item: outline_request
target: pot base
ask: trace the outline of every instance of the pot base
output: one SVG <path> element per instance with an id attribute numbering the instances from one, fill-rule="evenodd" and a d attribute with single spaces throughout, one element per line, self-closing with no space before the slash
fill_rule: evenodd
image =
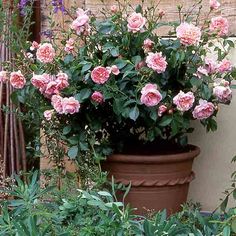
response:
<path id="1" fill-rule="evenodd" d="M 125 200 L 125 203 L 130 203 L 131 207 L 136 208 L 135 214 L 146 215 L 151 211 L 157 211 L 165 209 L 167 210 L 168 214 L 174 213 L 181 210 L 181 205 L 186 202 L 188 192 L 189 184 L 194 178 L 194 174 L 192 171 L 192 166 L 193 160 L 200 152 L 200 148 L 190 145 L 189 146 L 189 151 L 181 153 L 166 155 L 127 155 L 115 154 L 107 158 L 107 160 L 102 163 L 102 170 L 108 172 L 108 178 L 114 177 L 116 183 L 121 183 L 127 186 L 131 182 L 131 188 Z"/>

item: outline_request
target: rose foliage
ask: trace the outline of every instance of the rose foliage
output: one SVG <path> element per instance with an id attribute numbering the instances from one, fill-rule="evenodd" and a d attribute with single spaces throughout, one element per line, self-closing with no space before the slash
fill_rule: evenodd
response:
<path id="1" fill-rule="evenodd" d="M 71 158 L 91 154 L 98 158 L 109 155 L 111 151 L 120 152 L 127 152 L 131 146 L 140 151 L 143 144 L 155 144 L 156 149 L 164 144 L 183 145 L 187 144 L 186 135 L 193 131 L 191 120 L 196 120 L 202 123 L 208 130 L 216 131 L 217 125 L 215 120 L 218 110 L 218 103 L 229 104 L 232 97 L 231 82 L 235 74 L 234 68 L 228 58 L 228 54 L 234 43 L 228 38 L 229 26 L 227 19 L 220 16 L 213 17 L 211 13 L 220 6 L 217 1 L 210 1 L 208 14 L 206 20 L 199 17 L 193 18 L 191 12 L 182 14 L 182 8 L 178 6 L 179 18 L 176 22 L 164 22 L 163 17 L 165 13 L 156 6 L 143 8 L 140 4 L 134 9 L 128 9 L 129 5 L 124 6 L 120 3 L 103 12 L 103 17 L 97 17 L 91 12 L 78 8 L 77 10 L 69 9 L 65 10 L 72 18 L 66 30 L 52 31 L 52 37 L 39 43 L 33 42 L 22 61 L 23 66 L 15 71 L 1 72 L 0 78 L 5 81 L 8 74 L 10 83 L 16 90 L 12 97 L 17 99 L 27 107 L 37 110 L 45 124 L 54 124 L 60 132 L 62 141 L 69 147 L 68 154 Z M 168 27 L 169 31 L 168 36 L 161 36 L 163 26 Z M 198 9 L 199 5 L 193 5 Z"/>

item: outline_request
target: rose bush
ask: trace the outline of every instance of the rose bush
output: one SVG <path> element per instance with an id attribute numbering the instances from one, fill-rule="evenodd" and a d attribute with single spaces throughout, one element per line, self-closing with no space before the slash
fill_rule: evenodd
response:
<path id="1" fill-rule="evenodd" d="M 155 12 L 147 8 L 143 8 L 139 5 L 136 9 L 127 11 L 128 6 L 124 6 L 119 2 L 108 11 L 104 12 L 104 19 L 97 19 L 93 13 L 79 8 L 76 12 L 69 8 L 65 11 L 72 17 L 70 25 L 66 30 L 59 32 L 61 41 L 57 37 L 58 30 L 52 31 L 53 37 L 43 42 L 30 44 L 26 56 L 22 61 L 21 71 L 11 73 L 10 82 L 17 89 L 11 97 L 16 98 L 27 107 L 36 107 L 39 115 L 46 124 L 52 122 L 61 132 L 61 139 L 69 146 L 68 155 L 72 158 L 86 156 L 101 158 L 113 152 L 126 152 L 129 145 L 141 150 L 144 144 L 155 144 L 157 149 L 164 143 L 175 145 L 187 145 L 186 134 L 193 131 L 190 120 L 198 120 L 209 130 L 215 131 L 217 127 L 215 119 L 218 112 L 218 103 L 229 104 L 232 97 L 230 85 L 236 72 L 228 58 L 229 49 L 235 45 L 227 36 L 229 28 L 228 20 L 222 16 L 212 17 L 211 12 L 220 7 L 219 2 L 210 0 L 208 18 L 199 24 L 198 17 L 193 21 L 191 15 L 182 13 L 182 8 L 178 7 L 180 19 L 174 22 L 164 22 L 162 18 L 165 12 L 157 7 Z M 170 30 L 169 36 L 162 37 L 156 30 L 164 26 L 168 25 Z M 0 80 L 5 80 L 6 72 L 1 72 Z M 212 56 L 209 51 L 217 52 Z"/>

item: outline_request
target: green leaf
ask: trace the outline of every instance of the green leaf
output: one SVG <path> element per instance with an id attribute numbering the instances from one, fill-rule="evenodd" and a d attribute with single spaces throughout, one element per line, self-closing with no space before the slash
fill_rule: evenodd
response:
<path id="1" fill-rule="evenodd" d="M 70 133 L 71 129 L 71 125 L 68 125 L 64 127 L 63 130 L 63 135 L 66 135 Z"/>
<path id="2" fill-rule="evenodd" d="M 226 225 L 228 226 L 225 226 L 222 233 L 223 233 L 223 236 L 230 236 L 230 232 L 231 232 L 230 226 Z"/>
<path id="3" fill-rule="evenodd" d="M 75 98 L 76 99 L 80 102 L 82 102 L 89 97 L 90 97 L 91 93 L 92 93 L 90 89 L 86 88 L 82 89 L 79 93 L 74 96 Z"/>
<path id="4" fill-rule="evenodd" d="M 110 51 L 111 55 L 114 57 L 120 56 L 119 55 L 119 49 L 117 46 L 116 48 L 112 48 Z"/>
<path id="5" fill-rule="evenodd" d="M 136 106 L 132 108 L 131 107 L 129 114 L 130 119 L 134 120 L 135 121 L 136 121 L 139 115 L 139 110 L 137 106 Z"/>
<path id="6" fill-rule="evenodd" d="M 73 63 L 74 58 L 72 54 L 68 54 L 70 55 L 66 55 L 64 59 L 64 63 L 67 64 L 71 63 L 72 61 Z"/>
<path id="7" fill-rule="evenodd" d="M 127 65 L 127 61 L 122 59 L 116 59 L 114 62 L 115 65 L 120 69 L 121 69 Z"/>
<path id="8" fill-rule="evenodd" d="M 104 191 L 99 191 L 98 194 L 102 196 L 109 197 L 113 198 L 112 197 L 112 195 L 108 192 Z"/>
<path id="9" fill-rule="evenodd" d="M 220 208 L 224 213 L 226 208 L 227 207 L 228 201 L 229 196 L 226 196 L 226 197 L 223 201 L 220 206 Z"/>
<path id="10" fill-rule="evenodd" d="M 142 6 L 140 4 L 136 6 L 135 12 L 138 13 L 142 13 Z"/>
<path id="11" fill-rule="evenodd" d="M 78 153 L 78 146 L 71 146 L 73 147 L 69 148 L 68 153 L 69 158 L 71 159 L 75 159 Z"/>
<path id="12" fill-rule="evenodd" d="M 158 124 L 158 125 L 163 127 L 166 126 L 167 126 L 172 122 L 173 118 L 172 116 L 164 116 Z"/>
<path id="13" fill-rule="evenodd" d="M 198 87 L 202 84 L 202 80 L 198 78 L 194 77 L 190 79 L 190 82 L 192 86 L 194 86 Z"/>
<path id="14" fill-rule="evenodd" d="M 236 219 L 235 217 L 232 221 L 231 226 L 233 232 L 236 233 Z"/>
<path id="15" fill-rule="evenodd" d="M 83 73 L 87 71 L 92 67 L 92 63 L 87 63 L 89 64 L 86 64 L 82 67 L 81 74 L 85 74 Z"/>
<path id="16" fill-rule="evenodd" d="M 232 158 L 231 163 L 236 162 L 236 155 Z"/>

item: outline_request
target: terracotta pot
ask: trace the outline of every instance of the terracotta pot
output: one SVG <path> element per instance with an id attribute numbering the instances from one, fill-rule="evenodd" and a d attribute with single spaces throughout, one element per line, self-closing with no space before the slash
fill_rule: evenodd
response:
<path id="1" fill-rule="evenodd" d="M 134 213 L 145 215 L 150 211 L 155 210 L 155 211 L 167 209 L 168 214 L 174 213 L 181 210 L 181 204 L 185 203 L 187 199 L 189 184 L 194 178 L 194 173 L 192 170 L 192 164 L 195 157 L 200 153 L 200 148 L 189 144 L 188 151 L 176 154 L 148 155 L 131 155 L 115 154 L 107 158 L 107 160 L 102 163 L 102 171 L 108 171 L 109 177 L 114 176 L 116 183 L 121 183 L 125 185 L 131 184 L 131 188 L 125 200 L 126 203 L 130 203 L 131 206 L 138 209 Z"/>

